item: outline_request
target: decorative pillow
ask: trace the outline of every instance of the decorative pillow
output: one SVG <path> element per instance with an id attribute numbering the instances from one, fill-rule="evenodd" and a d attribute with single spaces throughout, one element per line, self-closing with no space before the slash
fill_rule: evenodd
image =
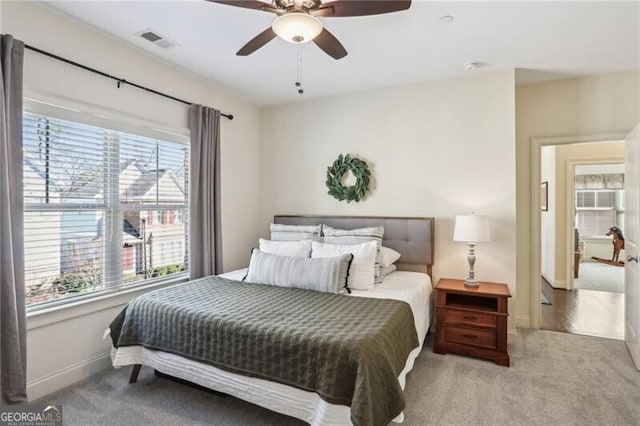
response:
<path id="1" fill-rule="evenodd" d="M 379 283 L 383 280 L 380 274 L 381 252 L 382 240 L 384 232 L 384 228 L 381 226 L 348 230 L 338 229 L 323 225 L 324 243 L 337 244 L 346 244 L 350 245 L 373 241 L 377 241 L 377 252 L 375 270 L 375 283 Z"/>
<path id="2" fill-rule="evenodd" d="M 383 279 L 383 281 L 385 277 L 391 273 L 397 270 L 397 266 L 394 264 L 392 264 L 386 267 L 381 267 L 381 275 Z"/>
<path id="3" fill-rule="evenodd" d="M 247 275 L 243 281 L 251 283 L 263 284 L 333 293 L 340 293 L 347 289 L 347 278 L 349 274 L 350 265 L 353 258 L 352 254 L 345 254 L 329 258 L 319 259 L 287 257 L 266 253 L 254 248 L 252 254 Z"/>
<path id="4" fill-rule="evenodd" d="M 311 240 L 320 241 L 320 238 L 322 225 L 304 226 L 306 225 L 288 225 L 271 223 L 270 228 L 271 240 L 278 241 L 286 241 Z"/>
<path id="5" fill-rule="evenodd" d="M 273 241 L 260 238 L 259 241 L 259 250 L 263 252 L 281 256 L 309 258 L 311 257 L 311 240 L 289 241 Z"/>
<path id="6" fill-rule="evenodd" d="M 388 267 L 397 261 L 401 257 L 400 253 L 388 247 L 382 246 L 381 249 L 381 260 L 380 264 L 381 268 Z"/>
<path id="7" fill-rule="evenodd" d="M 349 272 L 348 281 L 348 287 L 351 289 L 367 290 L 374 288 L 374 269 L 377 247 L 375 240 L 367 243 L 352 245 L 341 245 L 312 242 L 312 258 L 326 258 L 348 253 L 353 255 L 353 260 Z"/>

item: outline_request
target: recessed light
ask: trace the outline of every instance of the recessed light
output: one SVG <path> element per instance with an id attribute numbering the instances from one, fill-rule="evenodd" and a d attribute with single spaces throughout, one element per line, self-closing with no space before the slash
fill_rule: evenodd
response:
<path id="1" fill-rule="evenodd" d="M 474 71 L 478 69 L 481 65 L 479 62 L 475 62 L 464 63 L 463 68 L 467 71 Z"/>
<path id="2" fill-rule="evenodd" d="M 441 24 L 450 24 L 454 21 L 454 17 L 450 15 L 444 15 L 439 18 L 440 25 Z"/>

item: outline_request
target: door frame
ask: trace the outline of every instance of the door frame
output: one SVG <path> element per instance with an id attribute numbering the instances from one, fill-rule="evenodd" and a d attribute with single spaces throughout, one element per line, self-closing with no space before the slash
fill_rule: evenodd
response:
<path id="1" fill-rule="evenodd" d="M 541 147 L 552 145 L 564 145 L 578 143 L 617 141 L 624 140 L 630 131 L 622 131 L 609 133 L 553 137 L 531 137 L 530 149 L 531 167 L 530 197 L 530 216 L 531 220 L 530 233 L 530 239 L 532 247 L 530 271 L 530 329 L 540 329 L 541 323 L 541 300 L 540 296 L 541 288 L 541 218 L 540 201 L 541 159 Z M 572 272 L 572 268 L 567 268 L 567 273 Z"/>

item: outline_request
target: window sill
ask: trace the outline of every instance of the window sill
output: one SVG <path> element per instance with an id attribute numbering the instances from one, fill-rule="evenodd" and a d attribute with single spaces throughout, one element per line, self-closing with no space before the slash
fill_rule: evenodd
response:
<path id="1" fill-rule="evenodd" d="M 609 242 L 611 241 L 611 237 L 605 236 L 580 236 L 580 240 L 582 241 L 591 242 Z"/>
<path id="2" fill-rule="evenodd" d="M 134 298 L 147 292 L 172 285 L 183 283 L 188 281 L 188 276 L 183 276 L 121 290 L 106 294 L 61 304 L 30 311 L 26 312 L 26 326 L 27 330 L 35 329 L 71 319 L 99 312 L 105 310 L 124 305 Z"/>

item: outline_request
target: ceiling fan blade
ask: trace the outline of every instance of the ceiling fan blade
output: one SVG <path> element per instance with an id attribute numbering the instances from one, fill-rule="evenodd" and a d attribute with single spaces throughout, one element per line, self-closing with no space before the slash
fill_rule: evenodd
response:
<path id="1" fill-rule="evenodd" d="M 411 0 L 337 0 L 321 4 L 318 8 L 310 10 L 310 14 L 317 16 L 330 17 L 344 17 L 361 16 L 382 14 L 395 12 L 409 9 L 411 5 Z"/>
<path id="2" fill-rule="evenodd" d="M 325 27 L 320 34 L 315 38 L 313 40 L 316 45 L 322 50 L 330 56 L 337 60 L 342 58 L 346 56 L 347 52 L 343 46 L 334 35 L 329 32 Z"/>
<path id="3" fill-rule="evenodd" d="M 247 56 L 265 45 L 277 36 L 270 26 L 269 28 L 259 34 L 244 45 L 235 55 L 242 56 Z"/>
<path id="4" fill-rule="evenodd" d="M 207 0 L 207 1 L 226 5 L 257 10 L 268 12 L 277 13 L 281 13 L 282 11 L 274 7 L 270 4 L 257 0 Z"/>

